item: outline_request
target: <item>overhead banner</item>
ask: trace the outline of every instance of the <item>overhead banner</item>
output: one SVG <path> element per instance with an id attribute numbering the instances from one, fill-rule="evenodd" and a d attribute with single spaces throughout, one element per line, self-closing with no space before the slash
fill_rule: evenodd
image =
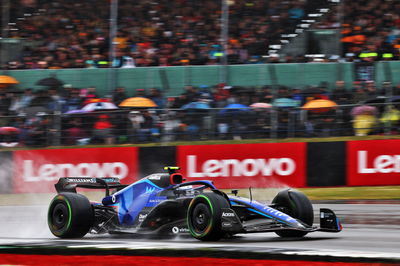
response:
<path id="1" fill-rule="evenodd" d="M 347 142 L 347 152 L 348 156 L 347 171 L 347 185 L 352 186 L 364 186 L 387 185 L 400 185 L 400 140 L 378 140 L 356 141 L 351 141 Z"/>
<path id="2" fill-rule="evenodd" d="M 54 185 L 60 177 L 115 177 L 120 178 L 122 184 L 128 184 L 136 180 L 138 175 L 137 166 L 137 147 L 122 147 L 120 148 L 93 148 L 59 149 L 36 150 L 14 151 L 14 179 L 13 177 L 14 192 L 19 193 L 46 192 L 55 192 Z"/>
<path id="3" fill-rule="evenodd" d="M 306 143 L 261 143 L 259 144 L 242 144 L 208 145 L 182 146 L 177 146 L 177 157 L 178 165 L 181 166 L 181 173 L 189 180 L 212 180 L 218 188 L 239 188 L 258 187 L 262 188 L 271 187 L 304 187 L 306 184 L 305 172 L 306 158 Z"/>

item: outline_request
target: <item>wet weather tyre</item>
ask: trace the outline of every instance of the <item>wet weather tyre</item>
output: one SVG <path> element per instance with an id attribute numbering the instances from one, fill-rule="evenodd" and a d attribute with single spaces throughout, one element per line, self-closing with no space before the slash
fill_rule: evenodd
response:
<path id="1" fill-rule="evenodd" d="M 277 196 L 273 199 L 272 203 L 275 204 L 276 208 L 281 211 L 289 215 L 294 218 L 298 219 L 307 225 L 312 226 L 314 218 L 313 207 L 309 199 L 301 192 L 289 189 L 279 192 Z M 301 237 L 305 236 L 308 232 L 292 230 L 280 230 L 275 233 L 281 237 Z"/>
<path id="2" fill-rule="evenodd" d="M 203 194 L 199 195 L 192 199 L 189 205 L 187 213 L 187 222 L 188 228 L 192 236 L 197 239 L 205 241 L 216 241 L 223 237 L 225 233 L 222 229 L 221 219 L 222 213 L 222 208 L 230 208 L 228 201 L 222 196 L 213 192 L 208 192 Z"/>
<path id="3" fill-rule="evenodd" d="M 80 194 L 66 192 L 57 195 L 50 204 L 48 212 L 48 225 L 52 234 L 60 238 L 80 238 L 87 234 L 93 224 L 94 216 L 93 209 L 88 199 L 84 196 Z"/>

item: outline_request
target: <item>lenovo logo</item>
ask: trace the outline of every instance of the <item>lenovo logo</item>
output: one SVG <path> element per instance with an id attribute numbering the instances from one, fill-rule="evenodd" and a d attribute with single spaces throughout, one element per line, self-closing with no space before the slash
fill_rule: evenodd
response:
<path id="1" fill-rule="evenodd" d="M 111 176 L 116 177 L 120 179 L 127 177 L 129 171 L 128 167 L 125 163 L 121 162 L 93 163 L 85 163 L 73 164 L 69 163 L 57 164 L 50 164 L 50 163 L 39 165 L 34 165 L 34 162 L 31 160 L 23 160 L 22 170 L 22 174 L 23 180 L 27 182 L 50 181 L 55 181 L 62 177 L 71 177 L 75 176 L 84 177 L 100 177 Z"/>
<path id="2" fill-rule="evenodd" d="M 296 164 L 294 160 L 290 158 L 274 158 L 266 159 L 262 158 L 238 160 L 239 159 L 224 159 L 220 160 L 212 159 L 204 161 L 202 164 L 198 165 L 197 159 L 197 155 L 187 155 L 187 173 L 188 177 L 198 178 L 209 177 L 218 177 L 241 176 L 273 176 L 271 175 L 287 176 L 292 175 L 296 169 Z"/>
<path id="3" fill-rule="evenodd" d="M 357 155 L 358 155 L 357 159 L 358 167 L 358 173 L 362 174 L 379 173 L 400 173 L 400 155 L 382 155 L 378 156 L 372 160 L 369 160 L 367 151 L 358 151 Z M 372 162 L 368 165 L 368 161 Z"/>

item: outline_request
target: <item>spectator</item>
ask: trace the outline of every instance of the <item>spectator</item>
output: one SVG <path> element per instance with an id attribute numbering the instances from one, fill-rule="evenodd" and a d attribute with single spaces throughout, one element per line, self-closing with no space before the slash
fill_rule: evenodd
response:
<path id="1" fill-rule="evenodd" d="M 84 140 L 88 138 L 87 134 L 83 128 L 82 127 L 82 122 L 81 118 L 73 118 L 70 122 L 70 126 L 69 128 L 64 131 L 66 131 L 65 142 L 66 145 L 75 145 L 80 143 L 84 143 Z"/>
<path id="2" fill-rule="evenodd" d="M 136 92 L 135 97 L 147 97 L 145 89 L 136 89 Z"/>
<path id="3" fill-rule="evenodd" d="M 152 100 L 157 104 L 158 108 L 162 109 L 165 108 L 166 104 L 166 100 L 164 96 L 162 94 L 161 90 L 156 88 L 151 88 L 150 91 L 149 95 L 147 97 Z"/>
<path id="4" fill-rule="evenodd" d="M 7 115 L 9 114 L 9 110 L 11 106 L 11 100 L 6 93 L 1 93 L 0 96 L 0 113 L 4 114 L 2 115 Z"/>
<path id="5" fill-rule="evenodd" d="M 34 93 L 34 97 L 31 101 L 29 106 L 32 107 L 36 106 L 38 107 L 40 107 L 38 106 L 47 108 L 48 104 L 52 101 L 52 99 L 49 95 L 48 91 L 46 90 L 39 90 Z"/>
<path id="6" fill-rule="evenodd" d="M 65 113 L 69 111 L 76 110 L 80 109 L 83 102 L 83 99 L 79 96 L 80 93 L 78 89 L 73 88 L 72 90 L 71 88 L 71 92 L 68 97 L 65 101 L 65 104 L 63 108 L 63 113 Z"/>
<path id="7" fill-rule="evenodd" d="M 345 82 L 341 80 L 337 81 L 336 80 L 336 85 L 332 92 L 331 99 L 339 105 L 345 105 L 351 103 L 352 94 L 347 91 L 345 87 Z"/>
<path id="8" fill-rule="evenodd" d="M 377 124 L 377 119 L 374 113 L 367 111 L 365 111 L 365 112 L 355 116 L 353 123 L 353 126 L 355 133 L 356 136 L 365 136 L 373 132 L 374 131 Z"/>
<path id="9" fill-rule="evenodd" d="M 98 119 L 95 123 L 93 127 L 93 136 L 92 142 L 97 143 L 97 142 L 104 143 L 108 145 L 113 144 L 114 140 L 112 132 L 113 126 L 111 122 L 109 120 L 109 116 L 105 114 L 98 115 Z"/>
<path id="10" fill-rule="evenodd" d="M 392 105 L 387 105 L 384 112 L 382 115 L 379 120 L 382 124 L 384 128 L 384 131 L 388 131 L 393 135 L 398 134 L 400 117 L 400 111 L 397 109 Z"/>
<path id="11" fill-rule="evenodd" d="M 37 115 L 29 120 L 28 121 L 28 129 L 26 143 L 28 146 L 32 146 L 45 147 L 51 145 L 53 139 L 51 133 L 53 132 L 50 127 L 50 122 L 49 118 L 46 114 L 42 113 L 38 113 Z"/>
<path id="12" fill-rule="evenodd" d="M 148 111 L 142 111 L 142 117 L 143 119 L 138 130 L 138 133 L 139 141 L 143 142 L 150 141 L 155 141 L 158 136 L 160 135 L 160 131 L 156 124 L 156 120 L 154 116 Z"/>
<path id="13" fill-rule="evenodd" d="M 21 102 L 22 108 L 28 107 L 30 104 L 33 98 L 34 98 L 32 89 L 28 88 L 29 89 L 25 89 L 21 98 Z"/>
<path id="14" fill-rule="evenodd" d="M 230 91 L 231 87 L 229 86 L 227 86 L 223 83 L 219 83 L 221 84 L 217 84 L 214 88 L 213 98 L 215 102 L 215 104 L 217 108 L 222 108 L 228 105 L 228 100 L 230 97 Z"/>
<path id="15" fill-rule="evenodd" d="M 355 81 L 353 82 L 352 95 L 353 100 L 352 102 L 353 104 L 357 104 L 363 102 L 368 99 L 369 96 L 363 87 L 362 82 L 360 81 Z"/>
<path id="16" fill-rule="evenodd" d="M 113 95 L 113 96 L 112 100 L 115 105 L 119 106 L 120 103 L 127 98 L 128 98 L 125 92 L 125 88 L 123 87 L 117 87 Z"/>

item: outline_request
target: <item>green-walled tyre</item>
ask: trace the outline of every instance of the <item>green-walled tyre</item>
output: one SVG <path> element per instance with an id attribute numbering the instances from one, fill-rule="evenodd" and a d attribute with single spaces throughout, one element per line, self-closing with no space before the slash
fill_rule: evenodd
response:
<path id="1" fill-rule="evenodd" d="M 48 225 L 52 234 L 60 238 L 80 238 L 88 233 L 93 224 L 94 218 L 94 214 L 92 206 L 87 198 L 80 194 L 65 192 L 67 193 L 62 193 L 55 196 L 50 204 L 48 212 Z"/>
<path id="2" fill-rule="evenodd" d="M 224 197 L 213 192 L 206 192 L 206 193 L 199 195 L 192 199 L 189 205 L 187 213 L 187 222 L 188 228 L 192 236 L 197 239 L 205 241 L 216 241 L 223 237 L 225 233 L 222 229 L 221 219 L 222 213 L 222 208 L 230 208 L 228 201 Z"/>

